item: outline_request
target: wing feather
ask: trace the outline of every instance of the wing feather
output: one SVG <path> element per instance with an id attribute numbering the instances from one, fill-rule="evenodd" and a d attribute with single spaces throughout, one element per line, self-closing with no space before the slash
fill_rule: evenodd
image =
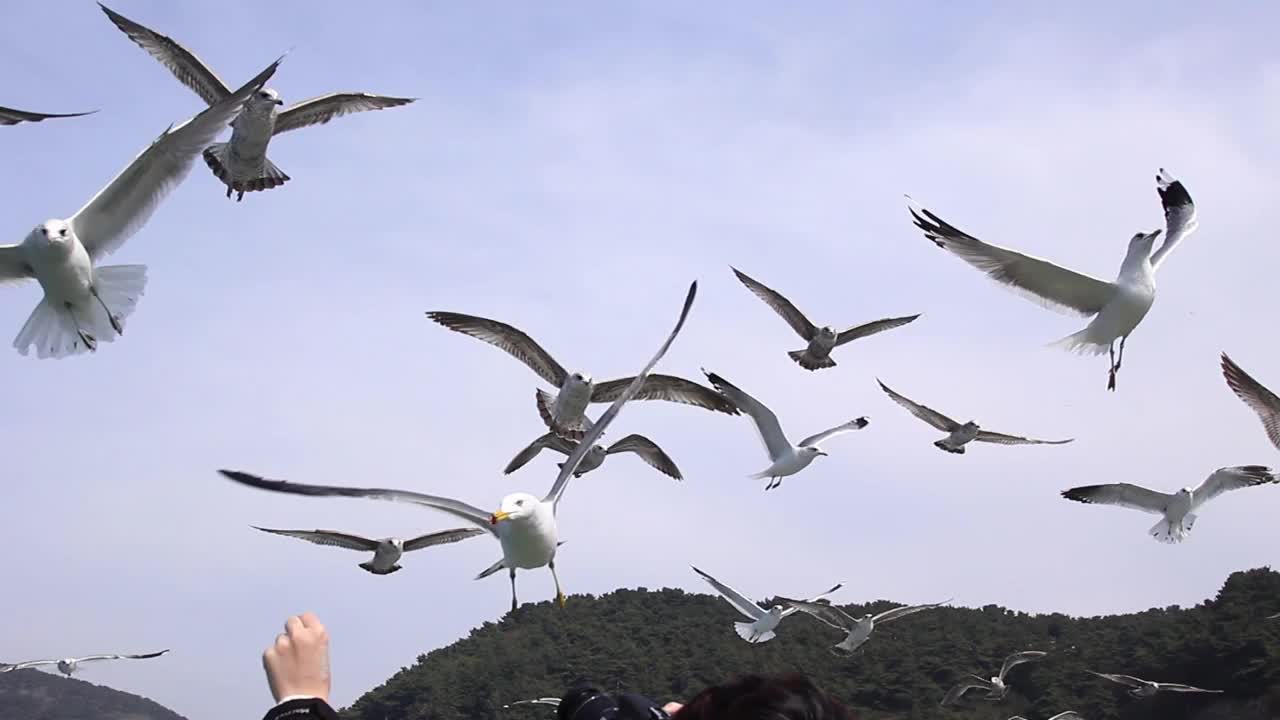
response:
<path id="1" fill-rule="evenodd" d="M 776 291 L 762 284 L 731 266 L 731 268 L 739 280 L 754 294 L 763 301 L 785 320 L 800 337 L 806 341 L 812 340 L 817 334 L 817 327 L 786 298 Z"/>
<path id="2" fill-rule="evenodd" d="M 751 417 L 759 435 L 762 440 L 771 459 L 776 460 L 790 451 L 791 446 L 776 416 L 770 409 L 748 394 L 715 373 L 709 373 L 703 370 L 713 386 L 741 410 Z"/>
<path id="3" fill-rule="evenodd" d="M 100 7 L 112 22 L 133 41 L 162 64 L 184 85 L 193 91 L 209 105 L 216 104 L 232 94 L 231 89 L 202 61 L 193 53 L 171 38 L 154 31 L 108 8 L 100 2 Z"/>
<path id="4" fill-rule="evenodd" d="M 802 439 L 797 445 L 801 447 L 812 446 L 816 445 L 826 439 L 834 436 L 851 432 L 865 428 L 869 423 L 868 418 L 864 416 L 831 428 Z"/>
<path id="5" fill-rule="evenodd" d="M 549 432 L 537 438 L 522 450 L 518 452 L 503 470 L 503 474 L 509 474 L 522 467 L 539 454 L 544 449 L 551 449 L 566 455 L 571 454 L 576 445 L 573 441 L 560 437 L 553 432 Z"/>
<path id="6" fill-rule="evenodd" d="M 451 330 L 483 341 L 501 349 L 524 363 L 543 379 L 558 388 L 563 385 L 568 373 L 554 358 L 526 333 L 508 324 L 485 318 L 451 312 L 433 311 L 426 314 L 432 320 Z"/>
<path id="7" fill-rule="evenodd" d="M 384 96 L 358 92 L 335 92 L 302 101 L 293 105 L 282 111 L 277 116 L 273 135 L 275 135 L 308 126 L 328 123 L 332 119 L 353 113 L 383 109 L 405 105 L 414 102 L 417 98 L 404 98 Z"/>
<path id="8" fill-rule="evenodd" d="M 1117 483 L 1075 487 L 1064 491 L 1061 494 L 1064 498 L 1082 503 L 1115 505 L 1153 514 L 1162 514 L 1174 496 L 1127 483 Z"/>
<path id="9" fill-rule="evenodd" d="M 381 541 L 351 534 L 322 529 L 310 530 L 293 530 L 273 529 L 254 526 L 250 526 L 263 532 L 300 539 L 319 545 L 336 547 L 359 551 L 375 551 Z"/>
<path id="10" fill-rule="evenodd" d="M 1074 438 L 1070 438 L 1061 440 L 1042 440 L 1000 433 L 984 430 L 980 430 L 974 440 L 983 442 L 1006 445 L 1035 444 L 1041 444 L 1058 445 L 1073 442 Z"/>
<path id="11" fill-rule="evenodd" d="M 682 480 L 682 475 L 672 459 L 655 443 L 646 437 L 638 434 L 630 434 L 613 443 L 607 450 L 607 454 L 611 454 L 623 452 L 632 452 L 637 455 L 647 464 L 668 476 L 678 480 Z"/>
<path id="12" fill-rule="evenodd" d="M 1198 508 L 1227 491 L 1277 482 L 1277 478 L 1272 469 L 1264 466 L 1250 465 L 1246 466 L 1234 466 L 1221 468 L 1210 474 L 1192 494 L 1192 510 Z"/>
<path id="13" fill-rule="evenodd" d="M 722 583 L 696 567 L 691 566 L 694 571 L 714 588 L 725 600 L 742 614 L 753 621 L 758 620 L 766 614 L 760 606 L 737 591 Z"/>
<path id="14" fill-rule="evenodd" d="M 839 608 L 827 602 L 818 602 L 816 598 L 808 600 L 796 600 L 779 596 L 776 600 L 792 611 L 799 611 L 811 616 L 835 629 L 847 632 L 857 626 L 857 620 Z"/>
<path id="15" fill-rule="evenodd" d="M 485 531 L 479 528 L 456 528 L 422 535 L 405 541 L 403 547 L 403 551 L 408 552 L 438 545 L 455 543 L 468 538 L 483 534 Z"/>
<path id="16" fill-rule="evenodd" d="M 60 114 L 39 113 L 0 106 L 0 125 L 14 125 L 24 122 L 40 122 L 47 119 L 79 117 L 96 113 L 96 110 L 84 112 Z"/>
<path id="17" fill-rule="evenodd" d="M 633 400 L 661 400 L 691 405 L 731 415 L 739 414 L 738 408 L 729 400 L 715 391 L 690 380 L 674 376 L 661 374 L 653 374 L 648 377 L 634 397 Z M 618 396 L 631 382 L 633 377 L 595 383 L 591 398 L 591 402 L 609 402 L 615 400 Z"/>
<path id="18" fill-rule="evenodd" d="M 1257 414 L 1272 444 L 1280 449 L 1280 398 L 1234 363 L 1224 352 L 1221 356 L 1221 365 L 1224 377 L 1231 390 Z"/>
<path id="19" fill-rule="evenodd" d="M 880 386 L 885 393 L 898 404 L 906 409 L 913 415 L 938 430 L 949 433 L 959 428 L 961 424 L 943 414 L 924 405 L 915 402 L 893 391 L 881 381 L 876 379 Z"/>
<path id="20" fill-rule="evenodd" d="M 88 656 L 74 659 L 77 664 L 99 661 L 112 660 L 132 659 L 136 660 L 141 659 L 149 659 L 161 656 L 169 652 L 169 648 L 161 651 L 141 654 L 105 654 Z"/>
<path id="21" fill-rule="evenodd" d="M 5 245 L 0 247 L 0 285 L 19 281 L 34 278 L 34 273 L 24 256 L 20 245 Z"/>
<path id="22" fill-rule="evenodd" d="M 873 622 L 878 624 L 888 622 L 920 612 L 945 605 L 952 600 L 948 600 L 939 603 L 901 606 L 890 609 L 873 617 Z"/>
<path id="23" fill-rule="evenodd" d="M 1002 680 L 1012 668 L 1023 663 L 1040 660 L 1045 657 L 1048 653 L 1044 651 L 1022 651 L 1010 655 L 1006 658 L 1000 670 L 999 676 Z"/>
<path id="24" fill-rule="evenodd" d="M 903 326 L 912 322 L 918 318 L 920 313 L 908 316 L 883 319 L 867 323 L 841 331 L 837 336 L 836 347 L 854 340 Z"/>
<path id="25" fill-rule="evenodd" d="M 1156 175 L 1157 189 L 1166 221 L 1165 239 L 1160 248 L 1152 253 L 1150 261 L 1153 269 L 1157 269 L 1171 250 L 1199 227 L 1194 203 L 1182 183 L 1161 167 Z"/>

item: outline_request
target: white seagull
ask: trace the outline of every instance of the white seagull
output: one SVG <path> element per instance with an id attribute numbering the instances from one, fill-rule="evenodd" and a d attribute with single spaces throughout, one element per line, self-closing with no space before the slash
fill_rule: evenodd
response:
<path id="1" fill-rule="evenodd" d="M 1111 353 L 1108 390 L 1115 390 L 1115 379 L 1122 362 L 1125 341 L 1149 311 L 1155 299 L 1155 273 L 1170 251 L 1198 227 L 1195 206 L 1183 184 L 1161 167 L 1156 177 L 1157 190 L 1162 202 L 1166 222 L 1165 239 L 1160 248 L 1151 252 L 1161 230 L 1133 235 L 1115 282 L 1109 282 L 1055 265 L 1045 260 L 984 242 L 954 227 L 924 208 L 910 207 L 915 223 L 930 240 L 986 274 L 994 280 L 1053 309 L 1093 318 L 1086 328 L 1053 344 L 1068 350 L 1088 354 Z M 1118 358 L 1115 344 L 1119 340 Z"/>
<path id="2" fill-rule="evenodd" d="M 1159 692 L 1204 693 L 1221 694 L 1223 690 L 1210 690 L 1182 684 L 1149 681 L 1127 675 L 1099 673 L 1088 669 L 1088 672 L 1098 677 L 1126 686 L 1130 695 L 1140 698 L 1147 698 L 1153 696 Z"/>
<path id="3" fill-rule="evenodd" d="M 540 377 L 558 389 L 558 393 L 554 396 L 540 389 L 536 393 L 537 408 L 547 427 L 557 434 L 575 440 L 581 439 L 591 424 L 584 414 L 589 403 L 612 402 L 631 383 L 632 377 L 596 382 L 590 375 L 580 372 L 569 372 L 526 333 L 508 324 L 485 318 L 452 312 L 433 311 L 426 314 L 429 318 L 448 329 L 483 341 L 501 349 L 524 363 Z M 663 400 L 687 404 L 733 415 L 738 414 L 738 408 L 711 389 L 685 379 L 668 375 L 654 374 L 648 377 L 635 400 Z"/>
<path id="4" fill-rule="evenodd" d="M 359 563 L 359 567 L 375 575 L 385 575 L 393 573 L 403 568 L 398 563 L 403 553 L 443 544 L 454 543 L 470 537 L 482 534 L 486 531 L 479 528 L 464 528 L 447 530 L 423 535 L 406 540 L 396 537 L 373 539 L 330 530 L 283 530 L 251 526 L 263 532 L 302 539 L 315 544 L 375 553 L 370 561 Z"/>
<path id="5" fill-rule="evenodd" d="M 0 106 L 0 126 L 7 125 L 14 125 L 24 122 L 40 122 L 47 119 L 80 117 L 96 113 L 96 110 L 85 112 L 58 114 L 39 113 Z"/>
<path id="6" fill-rule="evenodd" d="M 735 631 L 742 639 L 753 644 L 767 642 L 776 636 L 775 630 L 783 619 L 799 611 L 799 607 L 785 607 L 781 605 L 775 605 L 766 610 L 737 591 L 722 583 L 696 567 L 691 566 L 694 571 L 707 582 L 732 606 L 751 621 L 749 622 L 734 622 Z M 823 593 L 807 601 L 814 602 L 839 590 L 844 584 L 839 583 Z"/>
<path id="7" fill-rule="evenodd" d="M 561 468 L 551 490 L 541 499 L 524 492 L 511 493 L 502 498 L 499 509 L 491 513 L 454 499 L 408 491 L 391 489 L 312 485 L 270 480 L 239 471 L 219 470 L 223 475 L 239 483 L 271 491 L 305 495 L 358 497 L 408 503 L 433 508 L 461 518 L 491 533 L 501 544 L 503 557 L 478 575 L 476 579 L 489 576 L 504 568 L 508 569 L 512 590 L 512 611 L 517 607 L 515 584 L 516 569 L 549 568 L 556 586 L 556 600 L 562 608 L 566 602 L 555 569 L 556 550 L 559 544 L 556 517 L 559 502 L 576 467 L 628 401 L 634 397 L 654 366 L 665 354 L 683 326 L 696 295 L 697 282 L 690 287 L 677 323 L 657 352 L 604 412 Z"/>
<path id="8" fill-rule="evenodd" d="M 213 172 L 227 187 L 227 198 L 235 191 L 239 202 L 246 192 L 262 191 L 277 187 L 291 179 L 267 157 L 267 149 L 272 137 L 288 131 L 329 122 L 334 118 L 357 112 L 384 109 L 413 103 L 415 98 L 389 97 L 360 92 L 336 92 L 304 100 L 282 110 L 283 101 L 274 89 L 265 88 L 251 96 L 231 125 L 233 132 L 229 142 L 207 145 L 202 157 Z M 231 93 L 227 85 L 193 53 L 174 40 L 129 19 L 99 3 L 110 20 L 132 40 L 166 67 L 182 83 L 211 105 L 220 102 Z"/>
<path id="9" fill-rule="evenodd" d="M 782 478 L 799 472 L 809 465 L 816 457 L 828 455 L 817 444 L 833 436 L 862 429 L 870 423 L 867 417 L 860 417 L 803 439 L 799 444 L 793 446 L 784 433 L 775 414 L 767 407 L 717 374 L 702 370 L 713 386 L 753 420 L 772 463 L 763 471 L 750 475 L 754 479 L 769 478 L 766 490 L 780 486 Z"/>
<path id="10" fill-rule="evenodd" d="M 607 456 L 616 453 L 633 452 L 647 464 L 674 479 L 681 480 L 682 476 L 672 459 L 653 441 L 639 434 L 631 434 L 620 439 L 608 447 L 598 444 L 591 447 L 574 472 L 574 477 L 579 477 L 601 466 Z M 544 449 L 550 449 L 565 455 L 571 455 L 578 443 L 559 436 L 553 432 L 549 432 L 536 439 L 518 453 L 503 470 L 504 474 L 510 474 L 526 464 Z"/>
<path id="11" fill-rule="evenodd" d="M 745 286 L 783 318 L 808 345 L 805 349 L 788 352 L 788 356 L 804 368 L 810 370 L 835 367 L 837 363 L 829 356 L 833 349 L 854 340 L 906 325 L 918 318 L 919 314 L 901 317 L 883 319 L 837 331 L 831 326 L 817 327 L 784 296 L 736 269 L 731 267 L 736 276 Z"/>
<path id="12" fill-rule="evenodd" d="M 167 129 L 145 149 L 114 179 L 70 219 L 51 219 L 35 227 L 20 244 L 0 246 L 0 284 L 34 278 L 42 285 L 44 296 L 15 338 L 14 347 L 25 356 L 28 347 L 35 344 L 38 358 L 61 357 L 95 350 L 99 341 L 110 341 L 123 332 L 124 321 L 133 311 L 146 283 L 146 265 L 97 266 L 103 256 L 117 249 L 146 223 L 164 198 L 187 177 L 197 155 L 225 126 L 245 100 L 270 78 L 283 58 L 278 59 L 234 93 L 180 125 Z"/>
<path id="13" fill-rule="evenodd" d="M 972 441 L 983 442 L 1006 445 L 1031 444 L 1044 444 L 1055 445 L 1073 442 L 1073 438 L 1061 440 L 1041 440 L 999 433 L 981 429 L 977 423 L 971 420 L 962 424 L 939 412 L 928 407 L 917 403 L 893 391 L 881 381 L 876 379 L 882 389 L 892 399 L 916 417 L 940 431 L 948 433 L 948 436 L 934 442 L 935 446 L 944 451 L 955 454 L 964 454 L 966 450 L 965 445 Z"/>
<path id="14" fill-rule="evenodd" d="M 875 615 L 868 613 L 856 618 L 837 607 L 826 602 L 800 601 L 784 598 L 777 599 L 790 609 L 799 610 L 816 618 L 829 626 L 846 633 L 846 638 L 831 648 L 833 654 L 848 657 L 868 640 L 877 625 L 885 623 L 923 611 L 946 605 L 950 600 L 939 603 L 895 607 Z"/>
<path id="15" fill-rule="evenodd" d="M 986 680 L 975 675 L 971 675 L 948 691 L 941 703 L 942 707 L 955 704 L 969 689 L 982 689 L 987 691 L 986 699 L 999 700 L 1006 696 L 1010 688 L 1005 681 L 1008 672 L 1014 667 L 1023 663 L 1040 660 L 1048 654 L 1043 651 L 1023 651 L 1009 655 L 1005 660 L 998 675 Z"/>
<path id="16" fill-rule="evenodd" d="M 1216 470 L 1195 489 L 1184 488 L 1174 493 L 1164 493 L 1127 483 L 1110 484 L 1075 487 L 1061 492 L 1063 497 L 1077 502 L 1115 505 L 1163 516 L 1148 532 L 1161 543 L 1177 543 L 1184 540 L 1197 519 L 1196 511 L 1209 501 L 1227 491 L 1277 482 L 1277 477 L 1270 468 L 1256 465 L 1224 467 Z"/>
<path id="17" fill-rule="evenodd" d="M 1074 711 L 1065 711 L 1048 718 L 1048 720 L 1084 720 L 1083 716 Z M 1014 716 L 1008 719 L 1011 720 L 1028 720 L 1021 716 Z"/>
<path id="18" fill-rule="evenodd" d="M 514 706 L 523 705 L 546 705 L 557 709 L 560 703 L 560 698 L 552 697 L 544 697 L 532 699 L 515 701 L 504 705 L 502 709 L 508 709 Z"/>
<path id="19" fill-rule="evenodd" d="M 79 665 L 83 663 L 110 660 L 133 659 L 151 659 L 165 654 L 170 651 L 167 649 L 156 652 L 141 654 L 111 654 L 95 655 L 77 658 L 71 658 L 28 661 L 14 664 L 0 664 L 0 673 L 42 666 L 56 665 L 58 671 L 69 677 L 79 669 Z"/>
<path id="20" fill-rule="evenodd" d="M 1280 398 L 1234 363 L 1224 352 L 1221 356 L 1221 365 L 1224 377 L 1231 390 L 1257 414 L 1272 444 L 1280 449 Z"/>

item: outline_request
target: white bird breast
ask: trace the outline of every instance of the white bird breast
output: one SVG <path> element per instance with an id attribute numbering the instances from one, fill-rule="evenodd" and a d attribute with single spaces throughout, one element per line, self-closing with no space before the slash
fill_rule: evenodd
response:
<path id="1" fill-rule="evenodd" d="M 529 569 L 546 566 L 554 556 L 558 539 L 557 528 L 553 510 L 549 503 L 539 503 L 530 515 L 499 522 L 496 528 L 506 564 L 510 567 Z"/>

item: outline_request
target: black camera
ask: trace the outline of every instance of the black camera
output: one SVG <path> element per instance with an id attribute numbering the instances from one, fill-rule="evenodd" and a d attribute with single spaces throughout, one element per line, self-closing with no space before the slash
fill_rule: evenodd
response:
<path id="1" fill-rule="evenodd" d="M 635 693 L 622 693 L 615 697 L 589 685 L 577 685 L 569 690 L 563 695 L 557 708 L 557 720 L 669 720 L 670 715 L 651 699 Z"/>

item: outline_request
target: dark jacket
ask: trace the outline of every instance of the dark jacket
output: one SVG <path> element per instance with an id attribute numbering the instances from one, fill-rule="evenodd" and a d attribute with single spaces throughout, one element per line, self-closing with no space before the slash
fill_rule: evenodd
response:
<path id="1" fill-rule="evenodd" d="M 317 698 L 308 698 L 288 701 L 274 707 L 264 716 L 264 720 L 338 720 L 338 715 L 326 702 Z"/>

